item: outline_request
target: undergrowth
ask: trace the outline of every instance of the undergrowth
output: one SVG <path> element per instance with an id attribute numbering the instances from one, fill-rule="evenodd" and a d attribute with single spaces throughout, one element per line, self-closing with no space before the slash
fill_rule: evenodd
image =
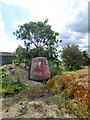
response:
<path id="1" fill-rule="evenodd" d="M 16 95 L 23 89 L 27 88 L 27 85 L 24 85 L 24 84 L 20 82 L 20 77 L 21 76 L 17 75 L 14 76 L 9 73 L 9 71 L 4 71 L 3 73 L 1 70 L 0 74 L 1 80 L 0 86 L 0 90 L 1 96 L 0 97 L 4 97 L 11 96 L 11 97 Z M 8 72 L 8 74 L 6 73 Z"/>

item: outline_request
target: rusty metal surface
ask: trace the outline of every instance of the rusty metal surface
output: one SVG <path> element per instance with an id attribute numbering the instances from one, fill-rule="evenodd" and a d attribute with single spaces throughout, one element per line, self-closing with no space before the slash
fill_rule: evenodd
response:
<path id="1" fill-rule="evenodd" d="M 46 57 L 35 57 L 37 58 L 33 58 L 32 61 L 31 69 L 30 74 L 30 78 L 34 80 L 39 80 L 37 81 L 42 80 L 52 77 L 51 76 L 49 68 L 48 62 Z"/>

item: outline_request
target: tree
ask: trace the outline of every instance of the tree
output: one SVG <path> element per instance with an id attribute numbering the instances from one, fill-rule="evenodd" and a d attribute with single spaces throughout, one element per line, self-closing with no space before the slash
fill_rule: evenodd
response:
<path id="1" fill-rule="evenodd" d="M 68 47 L 63 48 L 63 51 L 61 57 L 62 58 L 64 63 L 65 63 L 65 66 L 71 70 L 74 69 L 79 69 L 83 63 L 83 58 L 81 54 L 81 50 L 80 52 L 79 47 L 78 45 L 70 45 L 72 46 L 68 45 L 66 46 Z"/>
<path id="2" fill-rule="evenodd" d="M 88 54 L 85 50 L 81 52 L 81 53 L 83 57 L 83 64 L 84 66 L 89 64 L 89 59 L 90 59 Z"/>
<path id="3" fill-rule="evenodd" d="M 47 19 L 43 22 L 39 21 L 40 22 L 32 22 L 32 21 L 28 23 L 26 23 L 20 26 L 18 26 L 19 28 L 20 29 L 16 30 L 17 31 L 12 33 L 17 36 L 17 40 L 18 39 L 24 40 L 24 43 L 27 44 L 29 45 L 27 46 L 34 46 L 38 49 L 40 49 L 42 47 L 46 49 L 52 49 L 52 47 L 58 46 L 58 43 L 62 41 L 60 39 L 59 41 L 56 37 L 60 34 L 59 33 L 52 30 L 50 25 L 47 25 L 48 20 Z"/>

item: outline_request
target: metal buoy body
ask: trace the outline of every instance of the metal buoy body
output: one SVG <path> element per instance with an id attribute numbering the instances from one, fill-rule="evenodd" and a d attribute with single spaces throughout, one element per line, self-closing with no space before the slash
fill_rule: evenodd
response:
<path id="1" fill-rule="evenodd" d="M 39 81 L 47 79 L 51 77 L 50 71 L 47 58 L 45 57 L 35 57 L 37 58 L 33 58 L 32 61 L 30 74 L 30 78 L 34 80 L 38 80 Z"/>

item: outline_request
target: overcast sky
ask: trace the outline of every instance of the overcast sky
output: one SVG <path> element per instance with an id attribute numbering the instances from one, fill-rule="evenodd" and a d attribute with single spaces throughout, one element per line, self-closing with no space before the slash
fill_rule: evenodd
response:
<path id="1" fill-rule="evenodd" d="M 18 27 L 18 26 L 30 21 L 41 21 L 43 22 L 47 17 L 48 21 L 48 25 L 49 23 L 51 25 L 53 30 L 54 30 L 60 34 L 59 39 L 61 39 L 63 40 L 61 44 L 60 42 L 59 50 L 60 49 L 66 46 L 68 43 L 75 44 L 79 45 L 80 49 L 83 50 L 88 50 L 88 12 L 89 14 L 88 8 L 89 0 L 0 0 L 0 51 L 7 52 L 14 52 L 18 45 L 23 45 L 23 41 L 17 40 L 15 36 L 13 34 Z"/>

